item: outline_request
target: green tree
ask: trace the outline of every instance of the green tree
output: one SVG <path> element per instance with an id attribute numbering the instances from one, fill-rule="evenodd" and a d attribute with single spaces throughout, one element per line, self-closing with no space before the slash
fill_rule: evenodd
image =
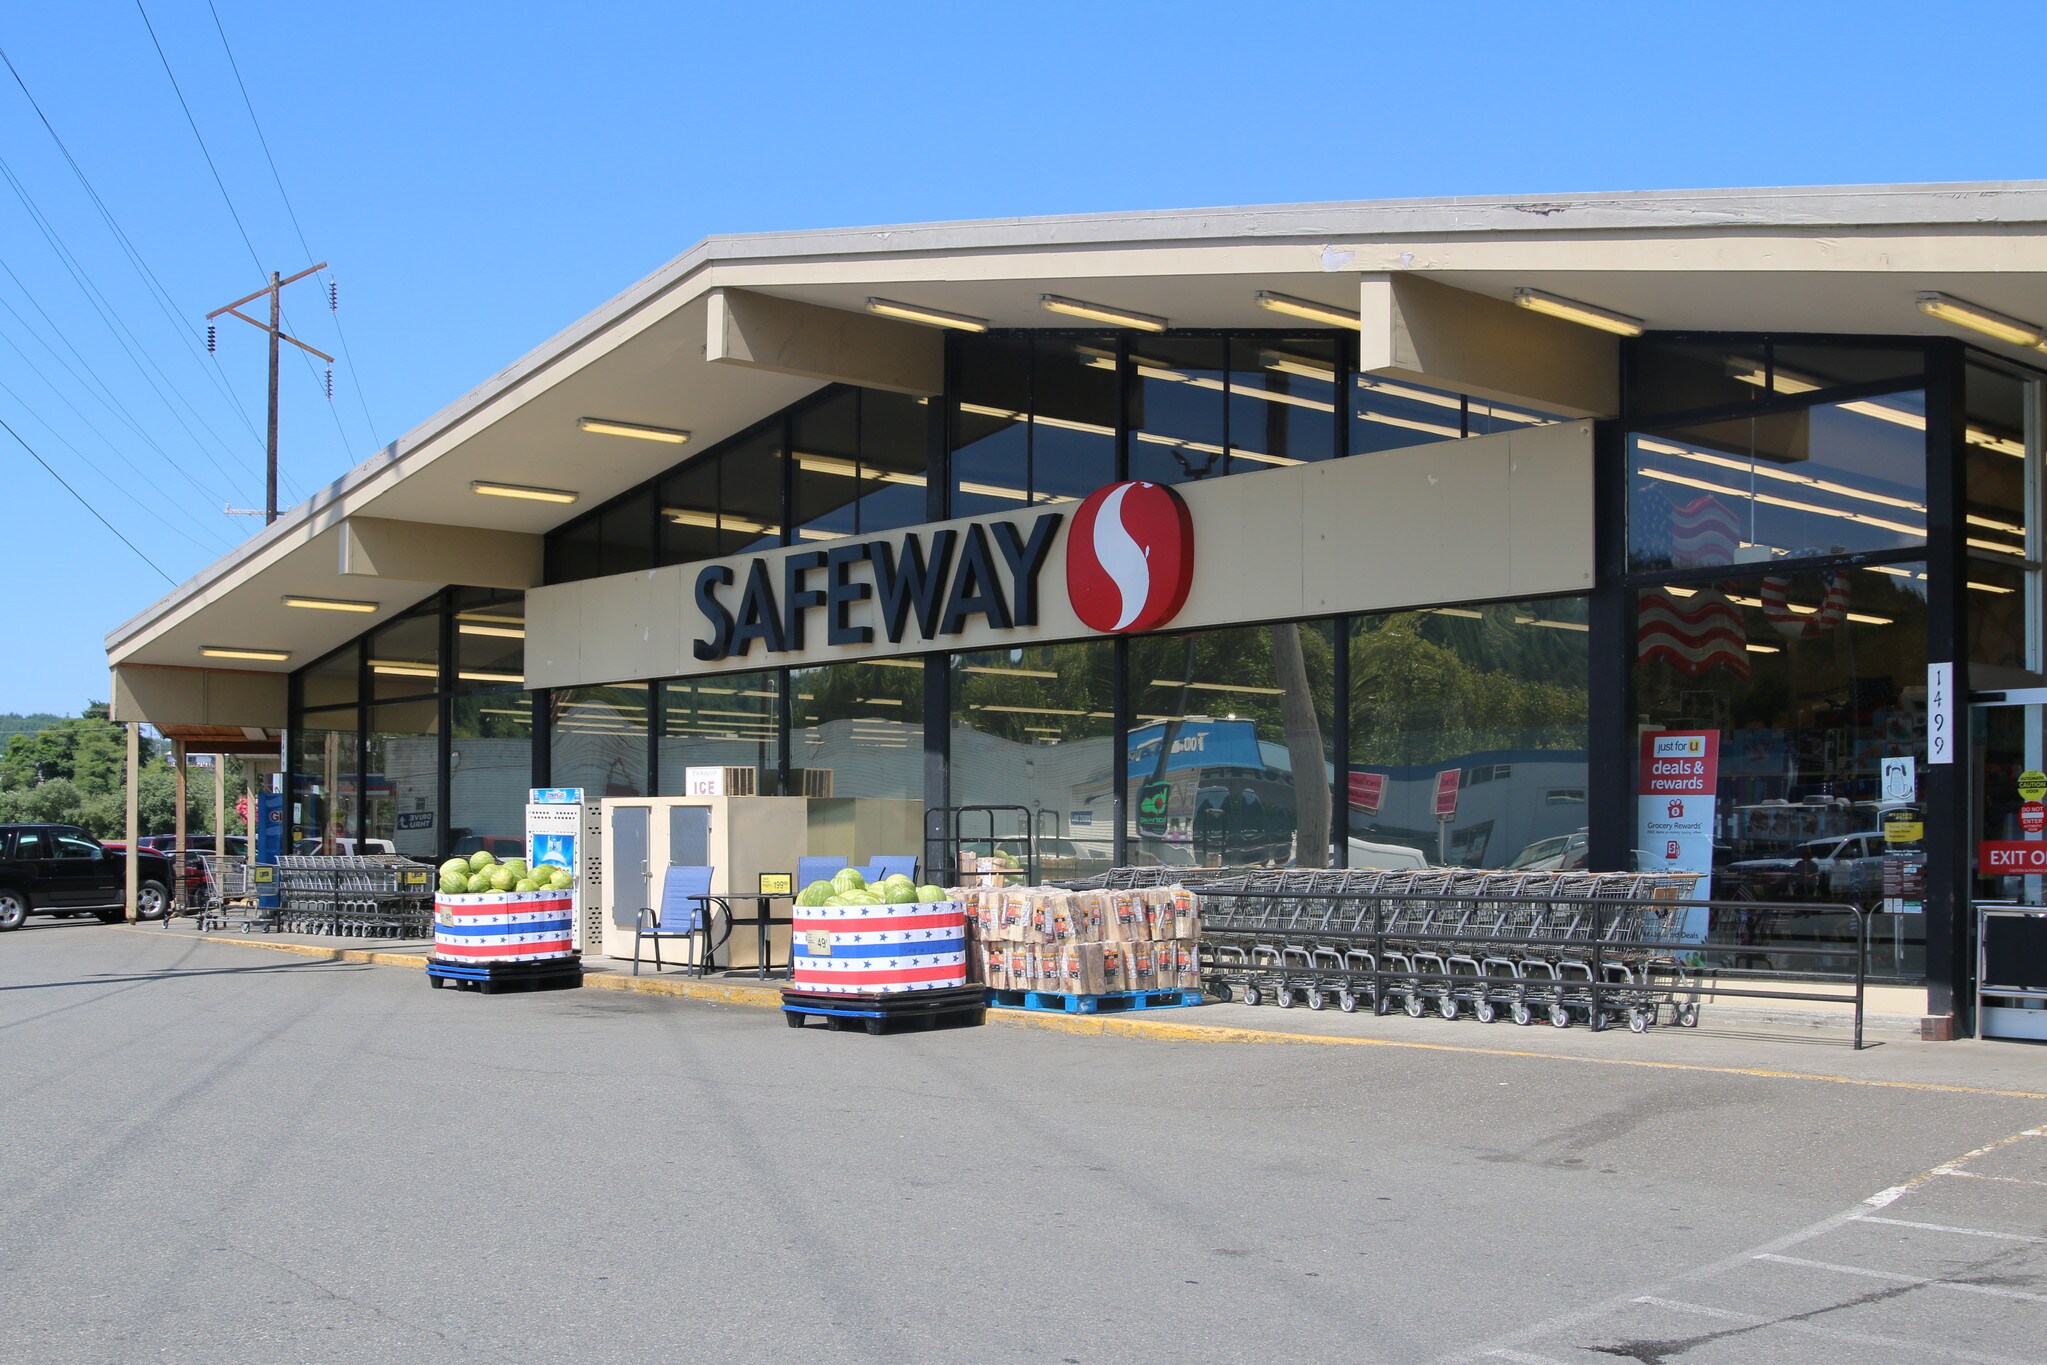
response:
<path id="1" fill-rule="evenodd" d="M 18 790 L 59 778 L 72 780 L 83 794 L 98 794 L 123 788 L 126 757 L 124 728 L 109 719 L 107 703 L 92 702 L 79 717 L 62 719 L 33 734 L 15 734 L 8 742 L 4 755 L 0 755 L 0 790 Z M 144 736 L 141 747 L 141 760 L 146 763 L 156 756 L 157 742 Z"/>

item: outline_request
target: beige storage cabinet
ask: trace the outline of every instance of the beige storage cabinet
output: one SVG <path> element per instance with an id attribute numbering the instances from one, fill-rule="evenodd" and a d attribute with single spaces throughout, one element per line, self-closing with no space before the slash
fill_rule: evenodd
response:
<path id="1" fill-rule="evenodd" d="M 801 797 L 679 796 L 605 798 L 601 803 L 603 876 L 603 954 L 624 963 L 633 961 L 635 915 L 643 907 L 658 907 L 667 866 L 705 864 L 713 868 L 712 893 L 733 896 L 736 915 L 752 916 L 761 873 L 794 873 L 806 846 L 806 799 Z M 756 929 L 742 924 L 717 949 L 716 966 L 742 968 L 758 966 Z M 695 939 L 672 938 L 661 942 L 661 955 L 668 964 L 695 960 Z M 789 932 L 785 925 L 772 931 L 771 953 L 776 962 L 787 961 Z M 717 944 L 723 929 L 714 907 L 711 939 Z M 652 965 L 653 943 L 642 943 L 641 961 Z M 774 907 L 777 916 L 787 917 L 790 903 L 781 900 Z"/>

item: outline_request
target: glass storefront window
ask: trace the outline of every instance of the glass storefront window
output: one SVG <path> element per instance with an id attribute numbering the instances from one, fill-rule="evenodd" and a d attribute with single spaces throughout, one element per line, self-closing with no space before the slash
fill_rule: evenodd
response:
<path id="1" fill-rule="evenodd" d="M 753 770 L 755 794 L 775 795 L 778 763 L 778 672 L 744 674 L 732 673 L 658 683 L 659 737 L 657 745 L 657 777 L 660 796 L 685 794 L 689 767 L 745 768 Z"/>
<path id="2" fill-rule="evenodd" d="M 957 341 L 950 437 L 952 479 L 951 514 L 955 517 L 982 516 L 1018 510 L 1029 500 L 1030 339 L 976 335 Z"/>
<path id="3" fill-rule="evenodd" d="M 355 838 L 362 785 L 358 768 L 358 710 L 352 706 L 326 711 L 306 711 L 292 731 L 292 778 L 291 847 L 296 853 L 339 849 L 338 838 Z"/>
<path id="4" fill-rule="evenodd" d="M 857 529 L 863 535 L 929 521 L 927 482 L 932 401 L 899 394 L 864 389 L 860 394 L 860 493 L 857 510 Z"/>
<path id="5" fill-rule="evenodd" d="M 599 532 L 600 575 L 643 571 L 654 566 L 654 510 L 651 490 L 642 490 L 603 509 L 598 518 Z"/>
<path id="6" fill-rule="evenodd" d="M 629 684 L 561 689 L 551 693 L 550 786 L 584 789 L 591 797 L 648 795 L 648 683 Z"/>
<path id="7" fill-rule="evenodd" d="M 951 666 L 951 784 L 955 805 L 1025 805 L 1036 834 L 1041 878 L 1085 876 L 1108 869 L 1114 858 L 1114 645 L 1107 640 L 956 655 Z M 986 832 L 998 836 L 994 850 L 977 845 L 968 852 L 1024 852 L 1019 829 L 1007 825 Z M 978 825 L 962 834 L 980 833 Z"/>
<path id="8" fill-rule="evenodd" d="M 711 454 L 695 457 L 658 484 L 658 562 L 663 566 L 719 557 L 723 552 L 718 525 L 721 455 Z"/>
<path id="9" fill-rule="evenodd" d="M 1226 475 L 1226 344 L 1221 338 L 1177 338 L 1145 336 L 1131 341 L 1128 424 L 1130 431 L 1128 477 L 1162 484 L 1176 484 Z"/>
<path id="10" fill-rule="evenodd" d="M 1973 363 L 1966 370 L 1965 535 L 1969 589 L 1968 656 L 1972 663 L 2028 671 L 2039 668 L 2039 549 L 2033 522 L 2037 460 L 2028 458 L 2029 449 L 2037 447 L 2034 415 L 2038 381 Z"/>
<path id="11" fill-rule="evenodd" d="M 449 778 L 448 847 L 453 854 L 487 850 L 499 857 L 524 856 L 525 807 L 531 782 L 533 735 L 532 694 L 521 691 L 465 693 L 452 698 Z"/>
<path id="12" fill-rule="evenodd" d="M 439 689 L 440 615 L 435 611 L 398 621 L 368 637 L 369 668 L 374 698 L 380 699 L 436 693 Z"/>
<path id="13" fill-rule="evenodd" d="M 1645 588 L 1637 592 L 1638 652 L 1634 683 L 1639 731 L 1714 730 L 1720 735 L 1711 894 L 1717 899 L 1759 901 L 1842 900 L 1881 910 L 1886 855 L 1880 817 L 1880 764 L 1885 757 L 1914 757 L 1923 779 L 1925 742 L 1926 588 L 1924 564 L 1909 563 Z M 1842 944 L 1846 970 L 1853 923 L 1822 925 L 1757 912 L 1712 925 L 1713 941 L 1766 956 L 1769 940 L 1789 934 Z M 1894 947 L 1895 968 L 1910 977 L 1924 972 L 1923 932 L 1918 915 L 1876 915 L 1873 940 Z"/>
<path id="14" fill-rule="evenodd" d="M 439 702 L 428 699 L 369 707 L 369 726 L 364 781 L 366 838 L 388 841 L 399 855 L 430 862 L 438 852 L 441 835 L 439 815 Z"/>
<path id="15" fill-rule="evenodd" d="M 1352 379 L 1347 448 L 1352 455 L 1373 453 L 1463 437 L 1463 399 L 1460 395 L 1408 382 L 1359 374 Z"/>
<path id="16" fill-rule="evenodd" d="M 454 596 L 455 687 L 459 690 L 522 685 L 524 681 L 525 612 L 523 594 L 461 588 Z"/>
<path id="17" fill-rule="evenodd" d="M 1075 500 L 1115 481 L 1118 377 L 1115 338 L 1037 337 L 1033 345 L 1030 491 L 1036 502 Z"/>
<path id="18" fill-rule="evenodd" d="M 1335 342 L 1327 338 L 1294 338 L 1271 340 L 1238 337 L 1230 340 L 1228 394 L 1229 473 L 1240 473 L 1331 458 L 1336 455 L 1337 363 Z"/>
<path id="19" fill-rule="evenodd" d="M 924 663 L 917 659 L 890 659 L 843 663 L 790 672 L 793 727 L 789 745 L 791 770 L 829 773 L 830 798 L 813 798 L 808 804 L 809 852 L 863 862 L 877 854 L 922 854 Z M 803 790 L 803 779 L 792 776 L 798 790 Z"/>
<path id="20" fill-rule="evenodd" d="M 1916 391 L 1629 435 L 1629 564 L 1634 572 L 1764 562 L 1775 556 L 1797 558 L 1914 547 L 1926 541 L 1926 437 L 1923 393 Z"/>
<path id="21" fill-rule="evenodd" d="M 860 491 L 859 440 L 859 394 L 849 388 L 799 412 L 793 420 L 794 480 L 793 522 L 798 542 L 827 541 L 847 537 L 857 532 L 856 506 Z"/>
<path id="22" fill-rule="evenodd" d="M 780 424 L 772 424 L 770 428 L 720 454 L 720 486 L 719 539 L 721 555 L 756 553 L 783 544 L 782 518 L 784 454 Z"/>
<path id="23" fill-rule="evenodd" d="M 1131 809 L 1127 817 L 1128 859 L 1136 865 L 1331 866 L 1331 791 L 1333 784 L 1334 647 L 1329 622 L 1312 621 L 1130 639 L 1128 687 L 1134 714 L 1124 757 Z"/>
<path id="24" fill-rule="evenodd" d="M 1350 775 L 1346 801 L 1349 866 L 1362 868 L 1440 865 L 1570 871 L 1585 868 L 1588 827 L 1589 634 L 1585 599 L 1571 598 L 1386 613 L 1356 619 L 1350 639 Z M 1447 788 L 1450 817 L 1440 817 L 1439 792 Z"/>
<path id="25" fill-rule="evenodd" d="M 301 705 L 308 708 L 336 705 L 353 705 L 358 699 L 360 684 L 359 670 L 361 654 L 359 645 L 351 644 L 309 666 L 301 672 Z"/>

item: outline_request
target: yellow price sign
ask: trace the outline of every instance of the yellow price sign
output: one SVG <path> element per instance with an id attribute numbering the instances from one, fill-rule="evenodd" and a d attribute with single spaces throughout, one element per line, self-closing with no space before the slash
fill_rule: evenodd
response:
<path id="1" fill-rule="evenodd" d="M 1924 838 L 1924 824 L 1919 821 L 1891 821 L 1882 826 L 1884 838 L 1886 843 L 1918 843 Z"/>
<path id="2" fill-rule="evenodd" d="M 2026 770 L 2020 774 L 2016 788 L 2024 801 L 2039 801 L 2047 796 L 2047 772 L 2036 770 Z"/>
<path id="3" fill-rule="evenodd" d="M 759 875 L 759 895 L 785 895 L 794 893 L 793 874 L 785 873 L 774 874 L 763 873 Z"/>

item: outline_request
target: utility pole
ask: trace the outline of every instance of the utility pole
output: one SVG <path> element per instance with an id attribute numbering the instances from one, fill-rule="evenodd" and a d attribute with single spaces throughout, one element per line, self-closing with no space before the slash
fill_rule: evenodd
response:
<path id="1" fill-rule="evenodd" d="M 286 341 L 332 365 L 333 357 L 281 331 L 281 291 L 283 287 L 326 268 L 327 263 L 323 262 L 281 280 L 279 272 L 272 272 L 267 286 L 206 314 L 209 323 L 222 314 L 229 314 L 268 333 L 268 408 L 265 517 L 267 526 L 277 518 L 278 423 L 279 415 L 279 340 Z M 266 324 L 238 310 L 242 305 L 267 294 L 269 298 L 269 320 Z M 213 344 L 209 328 L 209 350 Z"/>

